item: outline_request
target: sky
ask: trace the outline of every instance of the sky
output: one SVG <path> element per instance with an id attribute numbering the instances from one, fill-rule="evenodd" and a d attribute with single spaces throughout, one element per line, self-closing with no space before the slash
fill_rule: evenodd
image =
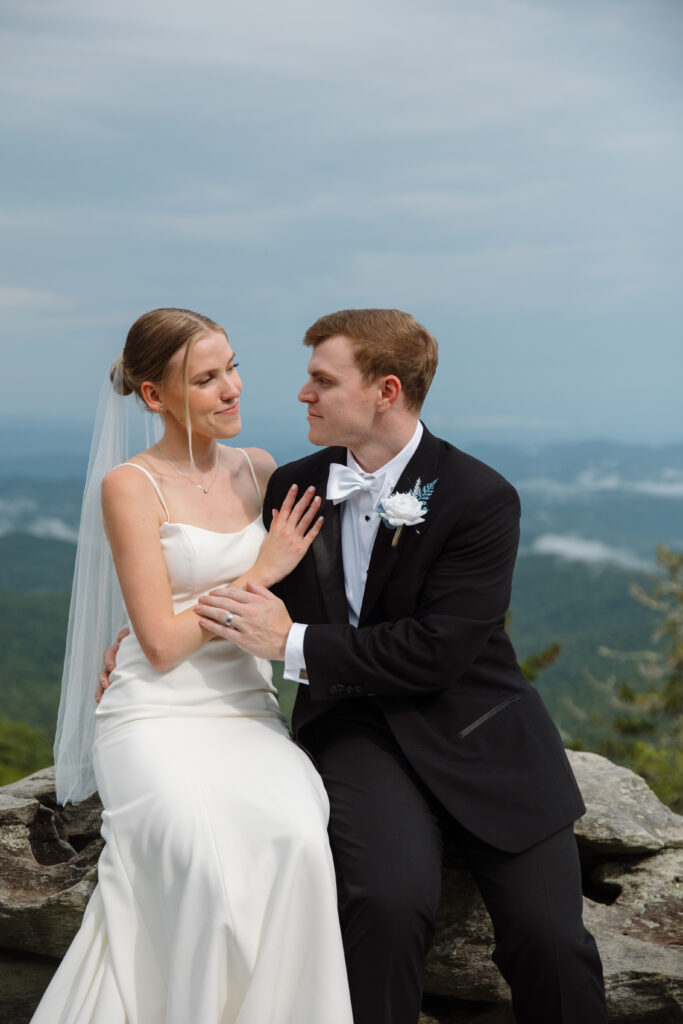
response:
<path id="1" fill-rule="evenodd" d="M 241 363 L 245 443 L 264 445 L 277 433 L 306 430 L 295 395 L 305 378 L 304 331 L 320 314 L 344 307 L 387 306 L 409 310 L 438 337 L 441 363 L 424 414 L 432 429 L 454 441 L 550 441 L 602 437 L 659 444 L 682 440 L 683 298 L 683 3 L 666 0 L 194 0 L 0 0 L 0 329 L 0 418 L 52 430 L 93 416 L 102 378 L 138 314 L 168 304 L 196 309 L 224 325 Z"/>

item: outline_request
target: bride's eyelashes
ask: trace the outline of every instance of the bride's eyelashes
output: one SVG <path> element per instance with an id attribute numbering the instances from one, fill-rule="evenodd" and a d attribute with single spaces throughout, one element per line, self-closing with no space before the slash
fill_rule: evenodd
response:
<path id="1" fill-rule="evenodd" d="M 216 374 L 212 374 L 204 378 L 195 382 L 198 386 L 204 386 L 209 383 L 215 378 Z M 239 367 L 239 362 L 234 362 L 226 368 L 227 373 L 231 373 Z"/>

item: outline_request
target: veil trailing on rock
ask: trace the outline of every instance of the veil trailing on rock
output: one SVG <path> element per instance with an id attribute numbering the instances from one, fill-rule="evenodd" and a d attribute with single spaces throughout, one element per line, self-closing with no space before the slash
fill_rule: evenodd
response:
<path id="1" fill-rule="evenodd" d="M 148 446 L 151 442 L 152 421 L 132 398 L 126 399 L 121 392 L 122 364 L 120 357 L 105 378 L 100 393 L 84 491 L 68 624 L 62 684 L 54 750 L 56 773 L 56 795 L 59 803 L 82 801 L 96 791 L 92 753 L 95 725 L 95 691 L 104 649 L 113 642 L 126 620 L 126 613 L 103 524 L 100 495 L 102 479 L 111 469 L 125 461 L 142 446 L 134 440 L 144 435 L 140 425 L 144 416 Z"/>

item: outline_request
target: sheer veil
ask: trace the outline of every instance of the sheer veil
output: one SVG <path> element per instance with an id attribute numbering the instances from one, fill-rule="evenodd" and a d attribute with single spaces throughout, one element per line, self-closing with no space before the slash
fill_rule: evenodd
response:
<path id="1" fill-rule="evenodd" d="M 82 801 L 96 791 L 92 752 L 95 724 L 95 691 L 104 649 L 112 643 L 126 620 L 126 614 L 102 520 L 100 494 L 102 480 L 108 471 L 123 462 L 143 446 L 141 439 L 146 435 L 148 445 L 152 443 L 152 417 L 143 412 L 132 396 L 125 398 L 121 392 L 122 363 L 120 357 L 105 378 L 100 393 L 84 491 L 68 624 L 61 694 L 55 740 L 56 794 L 59 804 Z M 140 429 L 144 418 L 146 430 Z"/>

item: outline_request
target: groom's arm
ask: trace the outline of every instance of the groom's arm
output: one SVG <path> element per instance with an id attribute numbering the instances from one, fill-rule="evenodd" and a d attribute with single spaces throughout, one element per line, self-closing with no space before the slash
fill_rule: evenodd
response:
<path id="1" fill-rule="evenodd" d="M 427 571 L 410 614 L 396 620 L 359 628 L 342 623 L 309 625 L 304 636 L 304 654 L 312 700 L 328 700 L 369 694 L 390 697 L 413 697 L 442 690 L 459 678 L 481 654 L 494 630 L 502 625 L 508 606 L 519 535 L 519 500 L 515 489 L 499 477 L 459 516 Z"/>
<path id="2" fill-rule="evenodd" d="M 303 649 L 303 642 L 306 626 L 297 622 L 293 622 L 286 638 L 285 647 L 283 673 L 284 678 L 301 683 L 307 683 L 308 678 Z M 262 516 L 265 529 L 269 530 L 272 521 L 273 509 L 278 507 L 273 495 L 274 489 L 281 490 L 287 483 L 281 484 L 278 489 L 278 479 L 284 476 L 282 469 L 270 476 L 263 502 L 263 511 Z M 283 588 L 279 582 L 269 589 L 276 595 L 284 600 Z"/>
<path id="3" fill-rule="evenodd" d="M 519 534 L 519 499 L 513 487 L 497 475 L 478 482 L 474 496 L 457 512 L 446 502 L 438 514 L 449 527 L 431 525 L 430 535 L 444 539 L 431 560 L 416 563 L 416 574 L 423 579 L 414 601 L 395 620 L 358 628 L 340 623 L 306 625 L 304 640 L 304 655 L 312 700 L 344 699 L 349 694 L 413 697 L 443 690 L 459 678 L 483 652 L 493 632 L 501 627 L 508 607 Z M 240 617 L 241 635 L 213 622 L 208 628 L 233 640 L 238 646 L 265 657 L 282 658 L 291 621 L 282 602 L 266 591 L 258 592 L 236 595 L 232 602 L 216 599 L 222 611 L 235 610 Z M 266 496 L 265 523 L 277 491 Z"/>

